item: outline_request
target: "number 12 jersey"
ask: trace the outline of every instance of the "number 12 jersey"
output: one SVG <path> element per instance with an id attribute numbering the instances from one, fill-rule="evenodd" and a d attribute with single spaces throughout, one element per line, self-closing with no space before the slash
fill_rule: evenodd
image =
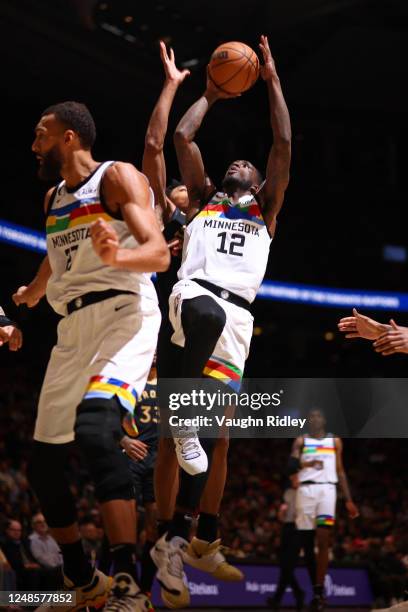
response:
<path id="1" fill-rule="evenodd" d="M 182 263 L 178 275 L 180 280 L 197 278 L 209 281 L 244 298 L 251 303 L 254 299 L 264 277 L 268 261 L 271 238 L 261 212 L 260 206 L 253 195 L 242 196 L 237 203 L 232 202 L 225 193 L 216 193 L 211 199 L 190 222 L 185 229 Z"/>

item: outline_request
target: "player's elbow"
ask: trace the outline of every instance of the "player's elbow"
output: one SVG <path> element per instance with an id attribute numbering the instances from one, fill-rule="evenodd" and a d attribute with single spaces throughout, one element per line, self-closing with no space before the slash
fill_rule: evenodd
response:
<path id="1" fill-rule="evenodd" d="M 187 145 L 191 142 L 190 141 L 188 134 L 186 130 L 179 126 L 175 129 L 174 136 L 173 135 L 174 144 L 176 148 L 182 147 Z"/>
<path id="2" fill-rule="evenodd" d="M 157 247 L 156 251 L 155 264 L 156 262 L 155 269 L 156 272 L 165 272 L 169 268 L 170 262 L 170 254 L 169 249 L 166 244 L 164 239 L 161 244 Z"/>
<path id="3" fill-rule="evenodd" d="M 147 133 L 145 140 L 145 153 L 152 155 L 158 155 L 163 152 L 164 142 L 162 139 L 152 134 Z"/>

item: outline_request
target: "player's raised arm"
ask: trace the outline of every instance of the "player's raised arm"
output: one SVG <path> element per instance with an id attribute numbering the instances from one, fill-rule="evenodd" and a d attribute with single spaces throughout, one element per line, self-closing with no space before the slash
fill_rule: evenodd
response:
<path id="1" fill-rule="evenodd" d="M 182 181 L 186 185 L 189 195 L 189 216 L 194 213 L 208 194 L 214 190 L 214 185 L 206 173 L 204 164 L 200 150 L 197 144 L 194 140 L 205 116 L 213 104 L 219 99 L 234 97 L 237 96 L 226 94 L 216 87 L 208 77 L 207 79 L 207 86 L 204 93 L 188 110 L 179 122 L 174 135 L 174 140 Z"/>
<path id="2" fill-rule="evenodd" d="M 189 74 L 188 70 L 180 70 L 176 67 L 173 48 L 168 55 L 165 43 L 160 40 L 160 54 L 165 72 L 165 80 L 162 91 L 152 113 L 146 133 L 143 160 L 143 171 L 149 180 L 155 195 L 156 201 L 162 210 L 164 225 L 168 222 L 176 206 L 166 196 L 166 166 L 163 152 L 164 142 L 167 131 L 169 115 L 177 89 Z"/>
<path id="3" fill-rule="evenodd" d="M 359 512 L 357 507 L 352 500 L 351 494 L 349 486 L 347 477 L 344 469 L 342 457 L 343 444 L 340 438 L 335 438 L 336 458 L 336 468 L 340 486 L 342 490 L 343 494 L 345 498 L 346 507 L 350 517 L 353 519 L 359 517 Z"/>
<path id="4" fill-rule="evenodd" d="M 146 178 L 130 164 L 119 162 L 108 168 L 103 179 L 103 191 L 106 202 L 111 211 L 120 211 L 130 230 L 140 245 L 134 249 L 120 248 L 118 237 L 114 229 L 107 223 L 100 218 L 92 227 L 91 235 L 94 248 L 104 263 L 114 267 L 123 268 L 138 272 L 146 272 L 163 271 L 167 269 L 170 259 L 167 246 L 163 238 L 152 207 L 150 193 Z"/>
<path id="5" fill-rule="evenodd" d="M 258 194 L 263 204 L 263 215 L 271 235 L 275 233 L 277 216 L 283 204 L 284 194 L 289 182 L 289 175 L 291 155 L 291 126 L 289 112 L 282 91 L 280 82 L 266 36 L 261 36 L 260 48 L 263 54 L 264 64 L 261 68 L 261 75 L 267 86 L 269 101 L 271 126 L 273 133 L 273 143 L 268 160 L 265 183 Z"/>

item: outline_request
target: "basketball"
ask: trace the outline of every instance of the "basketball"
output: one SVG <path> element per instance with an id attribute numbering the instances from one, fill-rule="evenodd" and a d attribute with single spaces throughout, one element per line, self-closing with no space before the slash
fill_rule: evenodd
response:
<path id="1" fill-rule="evenodd" d="M 240 42 L 230 42 L 221 44 L 212 54 L 208 69 L 209 78 L 219 89 L 228 94 L 237 94 L 242 93 L 250 89 L 255 83 L 259 75 L 259 60 L 257 55 L 253 49 L 245 44 Z"/>

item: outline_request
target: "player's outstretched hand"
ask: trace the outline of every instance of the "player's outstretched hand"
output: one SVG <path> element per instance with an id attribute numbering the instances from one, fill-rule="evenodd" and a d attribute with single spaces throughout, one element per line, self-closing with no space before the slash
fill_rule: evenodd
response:
<path id="1" fill-rule="evenodd" d="M 143 442 L 139 440 L 124 436 L 120 442 L 126 453 L 129 457 L 135 461 L 140 461 L 144 459 L 147 455 L 148 451 L 148 446 Z"/>
<path id="2" fill-rule="evenodd" d="M 349 517 L 354 520 L 355 519 L 359 516 L 359 511 L 357 507 L 354 503 L 353 501 L 349 500 L 350 501 L 346 501 L 346 508 L 348 512 Z"/>
<path id="3" fill-rule="evenodd" d="M 8 343 L 10 351 L 15 351 L 19 350 L 22 346 L 23 338 L 21 330 L 16 327 L 12 325 L 7 325 L 9 326 L 0 327 L 0 346 Z"/>
<path id="4" fill-rule="evenodd" d="M 170 55 L 168 54 L 166 46 L 164 42 L 160 40 L 160 55 L 164 68 L 166 76 L 166 80 L 174 83 L 179 85 L 183 82 L 186 77 L 190 75 L 190 71 L 186 69 L 180 70 L 176 67 L 174 51 L 170 47 Z"/>
<path id="5" fill-rule="evenodd" d="M 35 289 L 31 286 L 21 286 L 12 296 L 14 303 L 18 306 L 25 304 L 30 308 L 36 306 L 39 302 L 42 296 L 39 296 Z"/>
<path id="6" fill-rule="evenodd" d="M 346 317 L 341 319 L 338 324 L 338 329 L 345 334 L 345 338 L 362 338 L 370 340 L 377 340 L 388 328 L 388 326 L 380 323 L 366 316 L 361 314 L 354 308 L 352 317 Z"/>
<path id="7" fill-rule="evenodd" d="M 91 225 L 91 236 L 93 247 L 96 252 L 105 265 L 113 265 L 116 263 L 118 248 L 119 250 L 119 240 L 116 231 L 107 223 L 102 219 L 100 218 Z"/>
<path id="8" fill-rule="evenodd" d="M 382 354 L 384 357 L 395 353 L 408 353 L 408 328 L 406 327 L 398 326 L 392 318 L 389 323 L 391 327 L 378 338 L 373 344 L 375 351 Z"/>
<path id="9" fill-rule="evenodd" d="M 276 76 L 276 68 L 274 60 L 271 53 L 267 36 L 261 35 L 259 46 L 263 56 L 264 64 L 260 68 L 261 77 L 266 81 L 271 79 L 272 77 Z"/>

